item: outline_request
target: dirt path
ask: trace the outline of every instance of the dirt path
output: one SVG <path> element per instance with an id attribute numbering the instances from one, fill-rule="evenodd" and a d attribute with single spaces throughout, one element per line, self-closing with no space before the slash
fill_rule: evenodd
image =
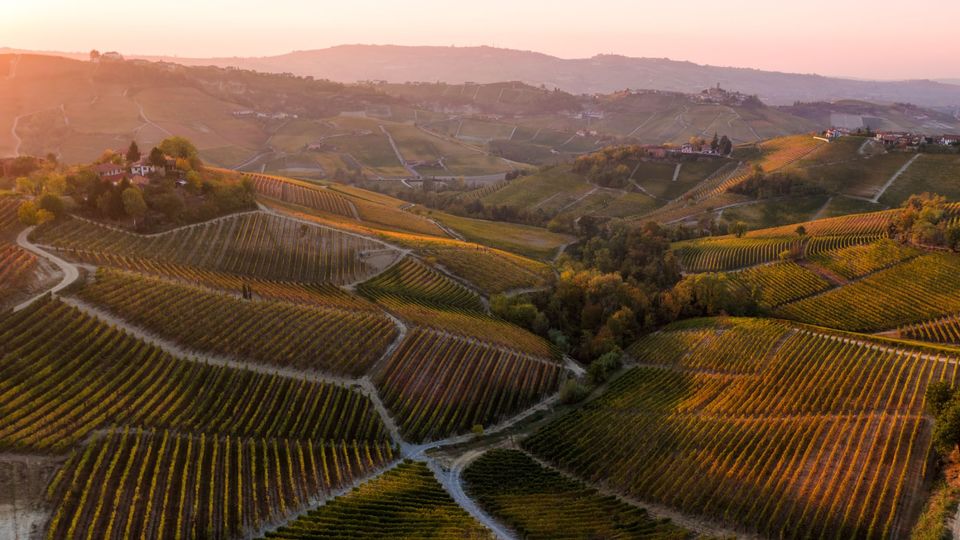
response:
<path id="1" fill-rule="evenodd" d="M 419 179 L 423 177 L 412 167 L 407 163 L 394 139 L 387 129 L 383 125 L 379 125 L 379 129 L 387 138 L 399 162 L 408 172 L 413 178 Z M 408 185 L 405 181 L 404 185 Z"/>
<path id="2" fill-rule="evenodd" d="M 878 203 L 883 194 L 914 162 L 922 156 L 922 154 L 918 153 L 909 160 L 894 173 L 890 179 L 886 182 L 872 199 L 868 199 L 873 203 Z"/>
<path id="3" fill-rule="evenodd" d="M 514 533 L 491 517 L 479 507 L 477 503 L 465 493 L 461 476 L 464 469 L 474 460 L 483 454 L 483 450 L 472 450 L 463 454 L 456 459 L 449 469 L 444 469 L 434 460 L 428 459 L 427 464 L 437 478 L 440 483 L 456 502 L 476 520 L 492 531 L 502 540 L 511 540 L 518 537 Z"/>
<path id="4" fill-rule="evenodd" d="M 35 301 L 47 294 L 55 294 L 72 284 L 79 278 L 79 271 L 77 267 L 59 257 L 41 249 L 30 241 L 28 237 L 36 227 L 32 226 L 21 231 L 17 238 L 17 244 L 24 249 L 41 257 L 49 261 L 59 268 L 62 274 L 61 281 L 51 288 L 36 295 L 15 307 L 14 312 L 19 311 L 27 307 Z"/>
<path id="5" fill-rule="evenodd" d="M 593 188 L 578 198 L 564 206 L 559 211 L 562 212 L 574 206 L 601 189 L 597 187 L 593 187 Z"/>
<path id="6" fill-rule="evenodd" d="M 138 107 L 140 117 L 143 119 L 144 123 L 161 131 L 169 136 L 173 136 L 173 133 L 152 121 L 145 113 L 143 105 L 138 101 L 134 98 L 134 102 Z"/>
<path id="7" fill-rule="evenodd" d="M 810 219 L 810 221 L 814 221 L 822 218 L 826 212 L 833 199 L 833 196 L 830 196 L 820 208 Z"/>
<path id="8" fill-rule="evenodd" d="M 672 178 L 671 182 L 676 182 L 678 179 L 681 170 L 682 164 L 683 163 L 677 163 Z"/>

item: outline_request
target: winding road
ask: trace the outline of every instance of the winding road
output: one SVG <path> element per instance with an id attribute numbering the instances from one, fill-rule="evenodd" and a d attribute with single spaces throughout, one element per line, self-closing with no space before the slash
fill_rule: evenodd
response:
<path id="1" fill-rule="evenodd" d="M 58 267 L 63 275 L 61 281 L 52 287 L 52 288 L 32 297 L 14 308 L 14 312 L 20 311 L 47 294 L 55 294 L 74 283 L 79 277 L 79 271 L 78 267 L 56 256 L 41 249 L 29 240 L 29 236 L 36 227 L 32 226 L 21 231 L 17 238 L 17 244 L 22 248 L 48 260 Z"/>

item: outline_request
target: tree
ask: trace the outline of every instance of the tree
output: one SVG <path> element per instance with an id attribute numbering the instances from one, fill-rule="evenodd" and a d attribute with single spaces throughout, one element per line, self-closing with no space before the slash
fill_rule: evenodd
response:
<path id="1" fill-rule="evenodd" d="M 135 140 L 131 142 L 126 154 L 126 160 L 129 162 L 134 162 L 139 161 L 141 157 L 141 153 Z"/>
<path id="2" fill-rule="evenodd" d="M 159 147 L 154 147 L 151 151 L 149 155 L 149 160 L 150 164 L 156 167 L 165 167 L 166 163 L 166 158 L 164 153 Z"/>
<path id="3" fill-rule="evenodd" d="M 805 237 L 807 233 L 806 229 L 803 225 L 799 225 L 795 230 L 795 233 L 801 238 Z"/>
<path id="4" fill-rule="evenodd" d="M 41 196 L 38 201 L 38 207 L 51 213 L 54 217 L 59 218 L 65 213 L 65 207 L 63 201 L 59 196 L 49 193 L 48 193 Z"/>
<path id="5" fill-rule="evenodd" d="M 715 132 L 711 142 L 710 145 L 711 151 L 716 152 L 719 150 L 720 145 L 718 137 L 718 134 Z"/>
<path id="6" fill-rule="evenodd" d="M 731 227 L 731 232 L 738 238 L 742 238 L 745 233 L 746 233 L 747 229 L 747 225 L 741 221 L 736 221 Z"/>
<path id="7" fill-rule="evenodd" d="M 947 455 L 960 445 L 960 403 L 952 399 L 948 406 L 937 417 L 935 421 L 933 437 L 934 437 L 934 443 L 942 455 Z"/>
<path id="8" fill-rule="evenodd" d="M 94 61 L 93 62 L 97 61 L 101 57 L 101 53 L 98 50 L 94 49 L 90 51 L 89 55 L 90 61 Z"/>
<path id="9" fill-rule="evenodd" d="M 55 217 L 50 211 L 37 207 L 32 201 L 26 201 L 18 207 L 18 218 L 21 223 L 28 226 L 35 225 L 41 225 L 53 220 Z"/>
<path id="10" fill-rule="evenodd" d="M 732 146 L 733 148 L 732 141 L 725 135 L 721 137 L 719 144 L 719 150 L 722 155 L 729 155 L 732 151 Z"/>
<path id="11" fill-rule="evenodd" d="M 952 387 L 950 383 L 946 381 L 939 381 L 929 385 L 926 391 L 926 402 L 931 411 L 935 416 L 939 416 L 947 407 L 952 397 Z"/>
<path id="12" fill-rule="evenodd" d="M 52 173 L 47 177 L 43 183 L 43 193 L 59 196 L 61 196 L 66 192 L 67 186 L 67 181 L 66 177 L 58 173 Z"/>
<path id="13" fill-rule="evenodd" d="M 15 182 L 17 192 L 24 195 L 35 195 L 37 187 L 34 181 L 29 178 L 25 177 L 18 177 Z"/>
<path id="14" fill-rule="evenodd" d="M 133 218 L 135 223 L 145 215 L 147 210 L 147 206 L 145 202 L 141 191 L 133 187 L 125 189 L 122 193 L 122 198 L 124 210 L 127 215 Z"/>

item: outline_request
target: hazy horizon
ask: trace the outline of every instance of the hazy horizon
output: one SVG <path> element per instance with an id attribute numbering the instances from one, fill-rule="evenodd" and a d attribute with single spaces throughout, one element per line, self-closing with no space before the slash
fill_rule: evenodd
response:
<path id="1" fill-rule="evenodd" d="M 118 0 L 79 3 L 68 0 L 36 0 L 30 4 L 4 5 L 0 22 L 1 47 L 48 51 L 116 50 L 132 56 L 163 56 L 191 58 L 268 56 L 352 44 L 416 46 L 489 46 L 538 52 L 562 58 L 587 58 L 600 54 L 673 59 L 711 65 L 878 80 L 960 78 L 960 44 L 953 37 L 953 25 L 960 17 L 960 3 L 938 0 L 924 3 L 922 9 L 907 11 L 891 1 L 837 3 L 818 0 L 792 5 L 733 0 L 723 3 L 693 0 L 681 5 L 644 5 L 623 0 L 606 0 L 588 10 L 570 0 L 514 2 L 491 0 L 481 9 L 453 9 L 438 0 L 412 0 L 401 5 L 382 5 L 372 0 L 358 0 L 347 5 L 323 6 L 301 0 L 275 0 L 267 13 L 253 0 L 196 2 L 170 0 L 158 11 Z M 172 34 L 166 26 L 173 20 L 180 30 Z"/>

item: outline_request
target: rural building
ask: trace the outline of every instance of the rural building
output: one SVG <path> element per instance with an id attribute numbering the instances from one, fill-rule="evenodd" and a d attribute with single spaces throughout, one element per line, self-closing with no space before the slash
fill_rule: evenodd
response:
<path id="1" fill-rule="evenodd" d="M 151 164 L 145 159 L 142 159 L 130 165 L 130 173 L 133 175 L 147 176 L 156 172 L 157 171 L 157 167 Z"/>
<path id="2" fill-rule="evenodd" d="M 105 163 L 94 166 L 94 170 L 101 179 L 112 182 L 121 180 L 125 175 L 124 167 L 111 163 Z"/>

